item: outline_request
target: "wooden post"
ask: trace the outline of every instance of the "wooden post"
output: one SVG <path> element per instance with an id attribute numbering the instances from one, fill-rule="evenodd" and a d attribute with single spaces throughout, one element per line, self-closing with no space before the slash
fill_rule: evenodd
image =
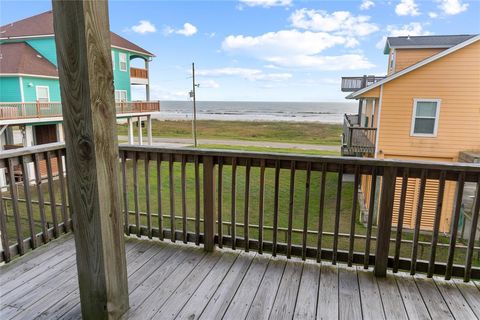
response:
<path id="1" fill-rule="evenodd" d="M 53 15 L 56 45 L 59 64 L 59 74 L 65 131 L 69 200 L 74 227 L 79 285 L 83 319 L 118 319 L 129 308 L 125 250 L 118 178 L 118 146 L 116 130 L 116 122 L 108 11 L 108 1 L 68 0 L 53 0 Z"/>
<path id="2" fill-rule="evenodd" d="M 392 220 L 393 208 L 395 191 L 396 173 L 397 169 L 393 167 L 385 167 L 382 180 L 382 186 L 380 200 L 379 217 L 377 233 L 374 274 L 378 277 L 386 277 L 390 239 Z"/>
<path id="3" fill-rule="evenodd" d="M 205 251 L 214 251 L 215 224 L 216 222 L 214 205 L 215 201 L 214 167 L 213 158 L 210 156 L 203 156 L 203 189 L 204 193 L 203 198 L 204 210 L 204 247 Z"/>

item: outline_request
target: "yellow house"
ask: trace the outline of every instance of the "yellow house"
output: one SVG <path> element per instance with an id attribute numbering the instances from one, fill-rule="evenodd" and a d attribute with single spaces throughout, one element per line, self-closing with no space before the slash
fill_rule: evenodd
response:
<path id="1" fill-rule="evenodd" d="M 387 77 L 366 76 L 342 78 L 342 90 L 352 92 L 346 98 L 359 100 L 359 113 L 355 115 L 346 115 L 342 146 L 343 155 L 370 157 L 381 159 L 400 159 L 457 162 L 462 152 L 480 150 L 480 35 L 449 35 L 447 36 L 393 37 L 387 39 L 384 52 L 388 56 Z M 421 221 L 421 229 L 432 230 L 438 189 L 438 182 L 427 181 Z M 417 178 L 408 181 L 404 228 L 413 228 L 420 184 Z M 446 184 L 440 227 L 440 232 L 450 232 L 456 184 L 452 182 Z M 364 202 L 367 208 L 369 201 L 368 197 L 371 183 L 369 175 L 362 178 L 362 192 L 365 196 Z M 397 214 L 401 182 L 400 178 L 397 187 L 394 216 L 394 225 L 397 224 Z"/>

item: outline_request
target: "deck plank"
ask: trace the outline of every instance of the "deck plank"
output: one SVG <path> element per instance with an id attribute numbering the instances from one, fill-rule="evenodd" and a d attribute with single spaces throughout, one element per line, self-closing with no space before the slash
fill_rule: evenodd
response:
<path id="1" fill-rule="evenodd" d="M 309 261 L 305 262 L 301 280 L 297 300 L 298 302 L 295 308 L 294 319 L 313 319 L 316 317 L 318 294 L 319 283 L 320 279 L 320 266 L 315 262 Z"/>
<path id="2" fill-rule="evenodd" d="M 240 252 L 233 252 L 231 251 L 224 254 L 219 263 L 211 271 L 192 296 L 177 314 L 176 318 L 181 319 L 198 319 L 203 310 L 217 290 L 223 280 L 234 264 Z"/>
<path id="3" fill-rule="evenodd" d="M 322 262 L 318 297 L 317 308 L 317 319 L 338 319 L 338 302 L 339 298 L 338 287 L 338 268 L 328 263 Z"/>
<path id="4" fill-rule="evenodd" d="M 303 269 L 303 262 L 299 261 L 293 261 L 289 260 L 287 263 L 275 300 L 270 316 L 270 319 L 290 319 L 293 317 L 300 283 Z"/>
<path id="5" fill-rule="evenodd" d="M 402 299 L 400 292 L 396 283 L 395 276 L 390 273 L 387 273 L 387 277 L 383 278 L 377 278 L 377 286 L 378 284 L 381 299 L 385 314 L 387 319 L 398 320 L 404 320 L 408 319 L 408 318 Z"/>
<path id="6" fill-rule="evenodd" d="M 439 290 L 447 304 L 450 310 L 456 319 L 477 319 L 474 313 L 465 299 L 453 281 L 448 281 L 435 277 L 433 278 Z"/>
<path id="7" fill-rule="evenodd" d="M 434 319 L 454 319 L 447 305 L 434 282 L 422 275 L 416 275 L 414 279 L 425 304 L 429 312 L 430 316 Z"/>
<path id="8" fill-rule="evenodd" d="M 242 253 L 237 259 L 208 303 L 203 311 L 199 316 L 200 319 L 216 319 L 222 317 L 229 305 L 252 262 L 256 254 L 254 253 Z M 188 318 L 193 320 L 196 317 Z"/>
<path id="9" fill-rule="evenodd" d="M 477 288 L 473 282 L 466 283 L 461 280 L 457 279 L 454 279 L 455 283 L 457 287 L 463 295 L 465 299 L 466 299 L 470 307 L 477 317 L 480 319 L 480 288 Z"/>
<path id="10" fill-rule="evenodd" d="M 402 272 L 395 276 L 396 281 L 400 291 L 404 305 L 408 315 L 409 319 L 413 320 L 416 319 L 430 319 L 430 316 L 426 307 L 424 303 L 421 295 L 416 285 L 413 277 Z"/>
<path id="11" fill-rule="evenodd" d="M 264 276 L 260 284 L 252 304 L 246 318 L 250 320 L 264 320 L 268 319 L 279 287 L 286 264 L 286 259 L 275 257 L 271 257 L 271 258 Z"/>
<path id="12" fill-rule="evenodd" d="M 248 313 L 250 307 L 265 273 L 269 261 L 268 257 L 257 255 L 252 262 L 250 267 L 242 281 L 223 317 L 223 319 L 244 319 Z"/>
<path id="13" fill-rule="evenodd" d="M 374 275 L 372 269 L 368 270 L 364 270 L 364 268 L 358 265 L 357 270 L 358 280 L 359 284 L 363 318 L 367 320 L 386 319 L 383 308 L 382 301 L 379 289 L 377 282 L 377 279 Z"/>
<path id="14" fill-rule="evenodd" d="M 338 287 L 339 291 L 339 319 L 346 319 L 350 320 L 355 319 L 362 319 L 362 310 L 360 298 L 360 291 L 358 285 L 358 280 L 357 275 L 356 268 L 349 267 L 342 265 L 338 266 L 339 278 L 339 283 Z"/>

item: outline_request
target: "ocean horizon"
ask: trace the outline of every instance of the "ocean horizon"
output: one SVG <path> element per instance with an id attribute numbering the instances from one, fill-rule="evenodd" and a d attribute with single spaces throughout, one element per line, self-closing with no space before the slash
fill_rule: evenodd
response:
<path id="1" fill-rule="evenodd" d="M 196 105 L 197 111 L 197 120 L 204 120 L 241 121 L 275 121 L 298 122 L 314 122 L 342 124 L 344 113 L 356 113 L 358 104 L 349 102 L 275 102 L 253 101 L 197 101 Z M 160 106 L 160 113 L 153 118 L 163 120 L 191 120 L 193 116 L 193 105 L 192 101 L 161 101 Z"/>

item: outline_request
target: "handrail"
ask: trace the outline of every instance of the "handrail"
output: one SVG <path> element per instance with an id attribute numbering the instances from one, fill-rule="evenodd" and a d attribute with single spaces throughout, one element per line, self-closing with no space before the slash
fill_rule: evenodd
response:
<path id="1" fill-rule="evenodd" d="M 477 241 L 460 242 L 455 231 L 444 236 L 440 229 L 439 219 L 447 214 L 455 226 L 459 220 L 463 188 L 468 183 L 477 184 L 477 200 L 480 196 L 480 165 L 467 164 L 374 159 L 199 149 L 176 149 L 147 146 L 121 145 L 119 149 L 125 233 L 149 237 L 202 244 L 210 251 L 215 245 L 284 255 L 321 260 L 342 261 L 350 264 L 374 265 L 377 276 L 391 267 L 393 271 L 408 270 L 412 273 L 444 274 L 447 279 L 453 276 L 480 278 L 480 261 L 474 253 L 480 249 Z M 65 146 L 59 143 L 1 152 L 0 157 L 0 174 L 6 173 L 8 183 L 6 193 L 0 193 L 0 226 L 2 245 L 1 260 L 8 262 L 14 256 L 36 247 L 70 230 L 70 218 L 64 171 Z M 417 218 L 411 230 L 406 231 L 406 193 L 409 189 L 408 182 L 416 180 L 420 185 L 420 191 L 417 195 Z M 423 224 L 422 211 L 429 210 L 420 204 L 427 201 L 435 207 L 435 224 L 427 229 Z M 358 223 L 358 211 L 363 198 L 369 204 L 366 226 Z M 473 221 L 478 218 L 480 201 L 476 200 L 471 216 Z M 440 188 L 433 195 L 424 191 L 434 181 Z M 447 196 L 456 199 L 456 206 L 442 209 L 442 203 L 448 206 Z M 474 240 L 477 229 L 472 227 L 467 234 Z M 41 163 L 46 164 L 46 177 L 41 176 Z M 429 243 L 432 250 L 423 253 L 422 246 Z M 349 175 L 353 175 L 353 182 L 343 181 Z"/>

